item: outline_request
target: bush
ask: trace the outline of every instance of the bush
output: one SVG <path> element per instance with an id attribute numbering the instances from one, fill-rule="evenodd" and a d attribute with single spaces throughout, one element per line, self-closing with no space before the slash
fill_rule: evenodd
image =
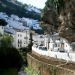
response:
<path id="1" fill-rule="evenodd" d="M 31 66 L 28 66 L 27 69 L 26 67 L 24 71 L 28 73 L 30 75 L 39 75 L 37 71 L 36 73 Z"/>
<path id="2" fill-rule="evenodd" d="M 14 68 L 10 69 L 0 69 L 0 75 L 18 75 L 18 70 Z"/>
<path id="3" fill-rule="evenodd" d="M 14 68 L 17 68 L 19 70 L 21 68 L 23 60 L 17 49 L 13 48 L 5 48 L 7 49 L 3 48 L 0 48 L 0 69 Z"/>

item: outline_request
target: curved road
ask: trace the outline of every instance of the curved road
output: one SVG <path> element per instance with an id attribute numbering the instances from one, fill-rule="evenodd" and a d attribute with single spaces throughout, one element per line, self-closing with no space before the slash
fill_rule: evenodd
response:
<path id="1" fill-rule="evenodd" d="M 30 75 L 26 73 L 27 72 L 21 71 L 17 73 L 20 75 Z"/>

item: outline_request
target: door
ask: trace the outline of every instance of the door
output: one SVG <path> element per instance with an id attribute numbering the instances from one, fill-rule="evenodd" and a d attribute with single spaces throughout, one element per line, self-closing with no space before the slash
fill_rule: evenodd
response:
<path id="1" fill-rule="evenodd" d="M 61 48 L 64 49 L 64 43 L 61 43 Z"/>

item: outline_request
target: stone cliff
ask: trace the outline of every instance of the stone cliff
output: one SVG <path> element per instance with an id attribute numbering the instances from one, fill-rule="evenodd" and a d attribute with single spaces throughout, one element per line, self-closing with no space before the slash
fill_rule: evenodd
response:
<path id="1" fill-rule="evenodd" d="M 46 28 L 51 27 L 50 30 L 52 27 L 53 31 L 55 31 L 59 33 L 59 37 L 60 36 L 67 39 L 69 42 L 70 44 L 74 39 L 75 41 L 75 1 L 73 0 L 62 0 L 64 5 L 61 6 L 59 10 L 59 14 L 54 11 L 56 10 L 54 10 L 52 5 L 47 6 L 45 11 L 44 12 L 43 16 L 42 14 L 42 19 L 44 22 L 45 23 L 49 26 Z"/>

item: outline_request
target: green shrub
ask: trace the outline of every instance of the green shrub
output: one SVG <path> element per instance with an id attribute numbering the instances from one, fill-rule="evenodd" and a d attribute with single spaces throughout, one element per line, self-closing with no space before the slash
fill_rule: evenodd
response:
<path id="1" fill-rule="evenodd" d="M 28 73 L 30 75 L 39 75 L 38 72 L 35 72 L 32 67 L 28 66 L 27 69 L 26 67 L 24 71 Z"/>
<path id="2" fill-rule="evenodd" d="M 10 68 L 12 69 L 0 69 L 0 75 L 18 75 L 18 70 L 14 68 Z"/>
<path id="3" fill-rule="evenodd" d="M 20 54 L 17 49 L 13 48 L 8 48 L 10 47 L 6 48 L 0 48 L 0 69 L 4 69 L 13 68 L 17 68 L 19 70 L 21 68 L 23 60 Z"/>

